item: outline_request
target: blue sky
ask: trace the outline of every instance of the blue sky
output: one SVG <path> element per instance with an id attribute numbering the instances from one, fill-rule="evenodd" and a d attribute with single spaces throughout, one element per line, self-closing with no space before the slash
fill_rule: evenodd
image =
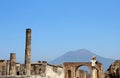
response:
<path id="1" fill-rule="evenodd" d="M 32 30 L 32 61 L 42 60 L 46 60 L 48 61 L 52 60 L 68 51 L 72 51 L 85 48 L 95 53 L 104 57 L 115 58 L 120 59 L 120 6 L 120 0 L 33 0 L 0 0 L 0 59 L 9 59 L 9 56 L 11 52 L 15 52 L 17 57 L 17 61 L 22 62 L 24 62 L 25 37 L 25 32 L 26 28 L 31 28 Z"/>

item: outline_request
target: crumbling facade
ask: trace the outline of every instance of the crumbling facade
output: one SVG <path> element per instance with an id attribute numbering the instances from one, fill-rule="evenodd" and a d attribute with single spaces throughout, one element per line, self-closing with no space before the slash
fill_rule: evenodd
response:
<path id="1" fill-rule="evenodd" d="M 6 75 L 6 60 L 0 60 L 0 75 Z"/>
<path id="2" fill-rule="evenodd" d="M 113 62 L 105 73 L 105 78 L 120 78 L 120 60 L 115 60 L 117 61 Z"/>
<path id="3" fill-rule="evenodd" d="M 98 62 L 95 62 L 95 66 L 93 68 L 92 63 L 93 62 L 65 62 L 64 65 L 64 73 L 65 77 L 63 78 L 80 78 L 80 75 L 77 73 L 79 73 L 78 68 L 82 66 L 87 66 L 90 70 L 90 76 L 89 74 L 90 77 L 88 78 L 104 78 L 104 74 L 102 66 L 102 64 Z M 86 78 L 87 76 L 86 74 L 86 76 L 84 75 Z M 95 69 L 95 70 L 94 71 L 94 69 Z"/>
<path id="4" fill-rule="evenodd" d="M 43 62 L 31 63 L 31 70 L 30 68 L 31 71 L 30 76 L 38 76 L 42 78 L 52 78 L 50 77 L 55 78 L 64 78 L 64 73 L 63 66 L 52 65 L 47 63 L 46 61 L 41 61 Z M 9 65 L 8 63 L 9 61 L 4 60 L 0 60 L 0 75 L 10 75 L 14 76 L 18 75 L 16 76 L 25 75 L 26 77 L 25 70 L 25 64 L 15 63 L 16 64 L 11 67 L 11 66 L 10 62 Z M 9 72 L 8 74 L 7 70 L 8 72 L 8 64 L 10 67 Z"/>

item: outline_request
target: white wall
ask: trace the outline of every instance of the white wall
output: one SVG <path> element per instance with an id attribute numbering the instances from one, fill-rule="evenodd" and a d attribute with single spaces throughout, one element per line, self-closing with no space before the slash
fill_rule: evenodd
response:
<path id="1" fill-rule="evenodd" d="M 46 77 L 49 78 L 64 78 L 64 69 L 60 67 L 57 67 L 57 72 L 54 72 L 53 70 L 53 66 L 51 66 L 47 65 L 46 68 Z"/>

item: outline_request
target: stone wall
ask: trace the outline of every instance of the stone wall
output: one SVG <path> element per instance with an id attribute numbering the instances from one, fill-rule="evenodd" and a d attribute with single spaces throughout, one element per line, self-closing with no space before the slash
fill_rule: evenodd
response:
<path id="1" fill-rule="evenodd" d="M 120 78 L 120 60 L 116 60 L 116 61 L 112 63 L 108 69 L 105 74 L 105 78 Z"/>
<path id="2" fill-rule="evenodd" d="M 60 67 L 51 65 L 47 65 L 46 70 L 46 77 L 49 78 L 64 78 L 64 71 L 63 67 Z"/>
<path id="3" fill-rule="evenodd" d="M 0 75 L 6 75 L 6 60 L 0 60 Z"/>
<path id="4" fill-rule="evenodd" d="M 87 71 L 78 69 L 76 72 L 76 78 L 88 78 L 87 76 L 87 74 L 88 76 Z"/>
<path id="5" fill-rule="evenodd" d="M 14 66 L 15 67 L 14 72 L 14 74 L 7 73 L 8 70 L 9 72 L 10 68 L 9 66 L 11 66 L 9 62 L 9 61 L 4 60 L 0 60 L 0 78 L 64 78 L 64 70 L 62 66 L 52 65 L 51 65 L 44 61 L 42 62 L 32 63 L 31 66 L 31 75 L 28 75 L 31 77 L 26 77 L 25 74 L 25 64 L 16 63 Z"/>

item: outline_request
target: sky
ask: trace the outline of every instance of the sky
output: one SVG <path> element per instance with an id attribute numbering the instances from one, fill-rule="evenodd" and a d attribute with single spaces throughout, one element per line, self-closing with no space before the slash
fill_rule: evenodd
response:
<path id="1" fill-rule="evenodd" d="M 9 59 L 10 57 L 10 53 L 16 53 L 17 61 L 20 62 L 24 62 L 25 46 L 25 36 L 26 28 L 31 28 L 32 30 L 32 62 L 40 60 L 50 61 L 60 56 L 69 51 L 75 51 L 81 49 L 86 49 L 92 51 L 92 52 L 101 56 L 109 58 L 120 59 L 120 0 L 0 0 L 0 59 Z"/>

